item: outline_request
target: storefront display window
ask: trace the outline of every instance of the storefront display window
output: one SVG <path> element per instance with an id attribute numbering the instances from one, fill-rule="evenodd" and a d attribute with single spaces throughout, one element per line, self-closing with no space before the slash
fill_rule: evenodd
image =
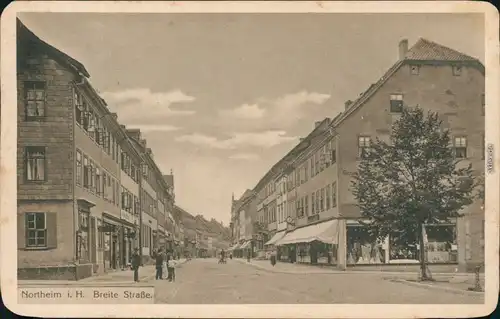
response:
<path id="1" fill-rule="evenodd" d="M 79 253 L 80 261 L 83 262 L 89 261 L 89 213 L 83 210 L 79 209 L 78 214 L 79 212 L 79 217 L 78 242 L 78 249 Z"/>
<path id="2" fill-rule="evenodd" d="M 367 228 L 360 225 L 347 225 L 347 264 L 353 265 L 356 264 L 381 264 L 386 263 L 386 252 L 387 248 L 385 244 L 379 242 L 371 237 L 368 232 Z"/>

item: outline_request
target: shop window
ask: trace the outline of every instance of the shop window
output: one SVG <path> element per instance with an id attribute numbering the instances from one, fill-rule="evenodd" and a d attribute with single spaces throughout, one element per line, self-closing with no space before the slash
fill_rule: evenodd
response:
<path id="1" fill-rule="evenodd" d="M 33 121 L 38 120 L 45 117 L 46 90 L 46 86 L 45 82 L 39 81 L 28 81 L 24 83 L 25 93 L 25 112 L 27 121 Z"/>
<path id="2" fill-rule="evenodd" d="M 25 177 L 27 181 L 46 181 L 46 147 L 25 147 Z"/>
<path id="3" fill-rule="evenodd" d="M 386 263 L 385 256 L 385 247 L 371 236 L 367 228 L 360 225 L 349 225 L 347 228 L 347 264 L 353 265 L 354 264 L 381 264 Z"/>

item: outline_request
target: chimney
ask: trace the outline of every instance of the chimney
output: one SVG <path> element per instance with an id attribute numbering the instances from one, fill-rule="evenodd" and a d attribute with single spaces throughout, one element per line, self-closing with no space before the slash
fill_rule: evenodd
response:
<path id="1" fill-rule="evenodd" d="M 316 121 L 315 124 L 315 128 L 317 128 L 321 123 L 321 121 Z"/>
<path id="2" fill-rule="evenodd" d="M 117 120 L 118 116 L 117 113 L 111 113 L 112 118 L 115 120 Z"/>
<path id="3" fill-rule="evenodd" d="M 347 110 L 349 107 L 353 102 L 351 100 L 347 100 L 346 102 L 345 100 L 345 109 Z"/>
<path id="4" fill-rule="evenodd" d="M 408 40 L 406 39 L 404 39 L 400 41 L 399 46 L 399 60 L 403 60 L 405 58 L 408 51 Z"/>

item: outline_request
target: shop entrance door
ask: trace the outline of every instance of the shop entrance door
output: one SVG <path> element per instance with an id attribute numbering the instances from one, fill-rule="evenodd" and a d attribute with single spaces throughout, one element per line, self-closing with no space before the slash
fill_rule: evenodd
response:
<path id="1" fill-rule="evenodd" d="M 116 241 L 114 240 L 112 240 L 111 249 L 111 259 L 110 261 L 112 270 L 117 268 L 117 262 Z"/>

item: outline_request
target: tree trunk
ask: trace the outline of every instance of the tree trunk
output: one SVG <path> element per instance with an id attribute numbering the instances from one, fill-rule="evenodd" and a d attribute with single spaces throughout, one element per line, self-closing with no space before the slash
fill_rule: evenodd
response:
<path id="1" fill-rule="evenodd" d="M 428 268 L 427 263 L 425 249 L 426 251 L 426 244 L 424 238 L 425 227 L 423 223 L 422 222 L 419 226 L 418 236 L 419 240 L 419 244 L 420 250 L 419 249 L 420 259 L 419 257 L 420 265 L 420 271 L 421 269 L 420 280 L 423 281 L 431 281 L 432 277 Z"/>

